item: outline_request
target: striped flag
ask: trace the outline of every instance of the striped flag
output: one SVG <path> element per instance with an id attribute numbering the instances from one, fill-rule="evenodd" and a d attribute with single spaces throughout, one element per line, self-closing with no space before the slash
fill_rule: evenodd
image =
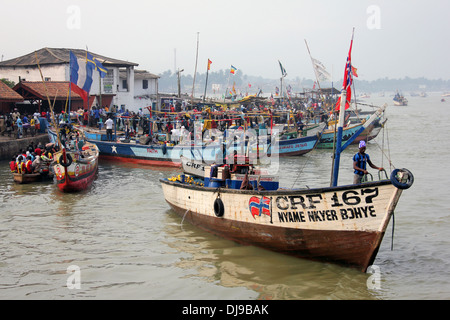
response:
<path id="1" fill-rule="evenodd" d="M 70 53 L 70 76 L 71 90 L 75 92 L 81 96 L 84 101 L 88 101 L 88 96 L 93 81 L 92 78 L 93 71 L 94 69 L 93 64 L 88 62 L 87 59 L 80 59 L 75 56 L 72 51 Z"/>
<path id="2" fill-rule="evenodd" d="M 346 99 L 345 110 L 346 110 L 350 107 L 351 95 L 352 76 L 353 72 L 351 62 L 351 55 L 353 40 L 353 38 L 352 38 L 348 55 L 346 63 L 344 77 L 343 86 L 342 90 L 346 90 Z M 340 96 L 337 102 L 335 110 L 338 111 L 340 110 L 341 97 Z"/>
<path id="3" fill-rule="evenodd" d="M 230 72 L 231 74 L 235 74 L 235 71 L 238 69 L 236 68 L 232 65 L 231 64 L 231 68 Z"/>
<path id="4" fill-rule="evenodd" d="M 270 213 L 270 203 L 271 199 L 267 197 L 264 196 L 260 198 L 256 197 L 251 197 L 249 201 L 249 209 L 253 217 L 257 216 L 261 216 L 263 214 L 268 216 L 272 215 Z"/>

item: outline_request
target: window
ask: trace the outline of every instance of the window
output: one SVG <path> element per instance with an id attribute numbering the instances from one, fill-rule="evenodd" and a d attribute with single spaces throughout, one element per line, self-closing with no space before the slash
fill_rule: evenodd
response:
<path id="1" fill-rule="evenodd" d="M 46 82 L 51 81 L 51 78 L 49 77 L 45 77 L 45 79 L 44 79 Z"/>
<path id="2" fill-rule="evenodd" d="M 126 80 L 122 80 L 122 85 L 123 89 L 128 89 L 127 80 L 125 79 Z"/>
<path id="3" fill-rule="evenodd" d="M 143 89 L 148 89 L 148 80 L 143 80 Z"/>

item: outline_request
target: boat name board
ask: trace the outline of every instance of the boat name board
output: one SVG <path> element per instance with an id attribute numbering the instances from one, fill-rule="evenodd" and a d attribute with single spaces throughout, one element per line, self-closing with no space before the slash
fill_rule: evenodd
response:
<path id="1" fill-rule="evenodd" d="M 322 194 L 297 195 L 277 196 L 274 201 L 279 222 L 311 222 L 332 221 L 358 219 L 376 217 L 376 211 L 372 201 L 380 194 L 378 188 L 365 188 L 358 190 L 349 190 L 339 194 L 335 191 L 330 199 L 324 199 Z M 249 209 L 251 214 L 254 218 L 263 214 L 270 216 L 271 212 L 270 208 L 272 199 L 267 197 L 251 197 L 249 201 Z M 321 210 L 317 208 L 331 208 L 330 209 Z"/>

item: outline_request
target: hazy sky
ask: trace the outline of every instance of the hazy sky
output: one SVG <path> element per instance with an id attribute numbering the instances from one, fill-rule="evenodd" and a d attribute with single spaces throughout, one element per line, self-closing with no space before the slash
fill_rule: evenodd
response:
<path id="1" fill-rule="evenodd" d="M 314 73 L 305 43 L 306 38 L 313 57 L 321 61 L 336 80 L 342 78 L 353 26 L 355 30 L 352 58 L 353 64 L 357 69 L 361 80 L 373 80 L 381 78 L 425 77 L 431 79 L 450 79 L 450 0 L 419 1 L 415 0 L 277 0 L 185 0 L 130 0 L 124 1 L 108 0 L 24 0 L 20 1 L 0 0 L 0 25 L 1 35 L 0 56 L 7 60 L 29 53 L 44 47 L 88 49 L 95 53 L 140 64 L 138 68 L 157 74 L 177 68 L 184 69 L 184 73 L 193 75 L 196 61 L 197 33 L 199 33 L 198 73 L 206 73 L 207 58 L 212 60 L 211 70 L 229 70 L 232 65 L 249 75 L 275 79 L 281 76 L 278 60 L 282 63 L 288 74 L 287 79 L 293 79 L 297 77 L 313 79 Z"/>

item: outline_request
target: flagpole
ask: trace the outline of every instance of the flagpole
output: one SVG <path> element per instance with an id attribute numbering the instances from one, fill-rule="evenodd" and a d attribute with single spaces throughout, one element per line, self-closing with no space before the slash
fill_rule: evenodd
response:
<path id="1" fill-rule="evenodd" d="M 228 90 L 230 78 L 231 70 L 230 68 L 229 76 L 228 77 L 226 90 L 224 96 L 224 103 L 225 101 Z"/>
<path id="2" fill-rule="evenodd" d="M 311 55 L 309 47 L 305 38 L 304 40 L 309 54 L 312 64 L 316 79 L 319 89 L 319 96 L 321 92 L 321 90 L 320 83 L 318 78 L 316 70 L 314 64 L 313 59 Z"/>
<path id="3" fill-rule="evenodd" d="M 336 148 L 336 152 L 334 161 L 333 172 L 333 177 L 332 186 L 337 186 L 339 169 L 340 161 L 340 154 L 342 150 L 342 141 L 343 125 L 345 117 L 345 108 L 347 100 L 346 96 L 347 92 L 346 83 L 344 85 L 341 92 L 341 96 L 339 114 L 339 119 L 337 137 Z M 353 28 L 351 41 L 350 48 L 346 64 L 345 72 L 349 73 L 347 69 L 349 63 L 351 69 L 351 53 L 354 35 L 354 28 Z M 345 81 L 345 74 L 344 76 L 344 83 Z"/>
<path id="4" fill-rule="evenodd" d="M 203 102 L 205 102 L 206 97 L 207 85 L 208 81 L 209 67 L 209 61 L 210 61 L 208 58 L 207 67 L 207 72 L 206 76 L 205 89 L 203 98 Z"/>
<path id="5" fill-rule="evenodd" d="M 194 93 L 195 83 L 197 67 L 198 57 L 199 39 L 199 32 L 197 32 L 197 42 L 196 59 L 195 68 L 193 80 L 193 86 L 192 90 L 191 105 L 193 106 Z"/>

